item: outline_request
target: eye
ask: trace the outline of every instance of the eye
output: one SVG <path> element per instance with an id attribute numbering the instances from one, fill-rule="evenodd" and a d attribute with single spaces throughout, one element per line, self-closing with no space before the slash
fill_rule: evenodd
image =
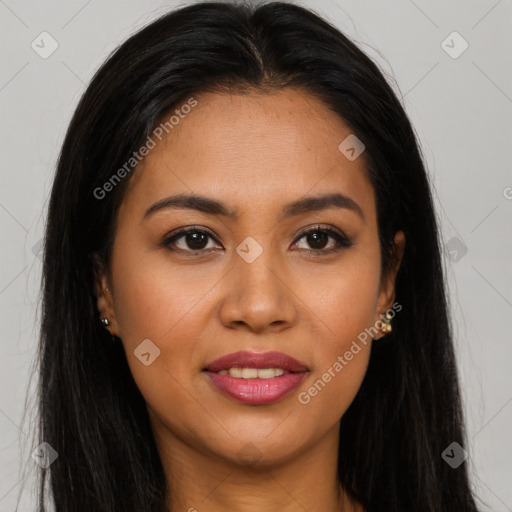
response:
<path id="1" fill-rule="evenodd" d="M 324 227 L 317 225 L 301 233 L 292 246 L 292 250 L 300 249 L 307 251 L 311 255 L 320 255 L 337 251 L 354 245 L 342 232 L 330 227 Z M 216 248 L 214 241 L 222 248 L 210 231 L 194 226 L 188 226 L 181 229 L 174 233 L 172 233 L 163 240 L 162 245 L 172 250 L 187 253 L 186 256 L 192 256 L 208 249 Z M 311 248 L 300 247 L 301 240 L 304 240 Z"/>
<path id="2" fill-rule="evenodd" d="M 179 250 L 183 252 L 196 253 L 213 247 L 208 245 L 210 240 L 216 240 L 212 233 L 203 229 L 200 229 L 194 226 L 190 226 L 181 229 L 177 232 L 165 238 L 162 244 L 166 247 L 174 246 Z"/>
<path id="3" fill-rule="evenodd" d="M 292 246 L 299 249 L 303 249 L 314 255 L 329 253 L 335 252 L 343 248 L 348 248 L 354 244 L 341 232 L 331 227 L 323 227 L 318 225 L 303 232 L 297 240 Z M 303 238 L 310 248 L 304 247 L 300 247 L 300 242 Z M 329 243 L 329 239 L 331 239 L 331 243 Z"/>

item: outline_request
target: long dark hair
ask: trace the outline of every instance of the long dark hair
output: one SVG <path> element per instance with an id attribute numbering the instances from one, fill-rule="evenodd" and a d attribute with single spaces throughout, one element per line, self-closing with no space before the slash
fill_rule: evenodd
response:
<path id="1" fill-rule="evenodd" d="M 345 36 L 310 10 L 276 1 L 258 6 L 228 3 L 201 3 L 183 8 L 159 18 L 124 42 L 98 70 L 80 101 L 66 135 L 52 188 L 44 245 L 43 290 L 39 386 L 39 442 L 48 442 L 60 455 L 48 469 L 41 469 L 38 510 L 43 511 L 50 494 L 58 512 L 92 511 L 96 512 L 165 511 L 166 480 L 151 431 L 145 403 L 130 373 L 123 348 L 100 326 L 93 289 L 95 253 L 108 267 L 117 211 L 130 176 L 125 177 L 100 199 L 96 193 L 144 142 L 164 115 L 195 94 L 207 91 L 246 91 L 298 87 L 317 97 L 338 114 L 365 145 L 368 175 L 375 189 L 383 272 L 389 271 L 393 234 L 402 229 L 406 236 L 406 248 L 396 282 L 396 299 L 404 309 L 393 319 L 393 332 L 373 346 L 368 372 L 356 397 L 341 421 L 338 475 L 340 483 L 370 511 L 468 512 L 477 510 L 468 479 L 466 463 L 454 469 L 440 455 L 454 441 L 465 447 L 463 421 L 436 218 L 429 183 L 415 134 L 401 104 L 376 65 Z"/>

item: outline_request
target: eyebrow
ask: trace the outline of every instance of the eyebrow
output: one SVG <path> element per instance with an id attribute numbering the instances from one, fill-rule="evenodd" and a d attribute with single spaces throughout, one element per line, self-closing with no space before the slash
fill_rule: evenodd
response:
<path id="1" fill-rule="evenodd" d="M 229 219 L 238 220 L 238 216 L 237 212 L 218 200 L 199 195 L 189 194 L 178 194 L 162 199 L 155 203 L 147 209 L 144 215 L 144 219 L 159 211 L 169 208 L 197 210 L 206 214 L 222 216 Z M 303 198 L 288 204 L 284 206 L 281 212 L 279 220 L 309 212 L 326 210 L 332 208 L 346 209 L 354 212 L 364 221 L 365 219 L 364 214 L 359 204 L 349 197 L 340 193 L 333 193 L 324 195 Z"/>

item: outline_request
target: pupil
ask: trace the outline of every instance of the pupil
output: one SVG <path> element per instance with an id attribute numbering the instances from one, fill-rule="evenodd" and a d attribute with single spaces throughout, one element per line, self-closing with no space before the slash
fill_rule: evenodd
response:
<path id="1" fill-rule="evenodd" d="M 207 241 L 207 237 L 205 234 L 201 233 L 190 233 L 186 235 L 187 244 L 191 249 L 195 250 L 199 250 L 203 249 L 206 245 L 205 241 Z"/>
<path id="2" fill-rule="evenodd" d="M 322 241 L 325 244 L 327 237 L 325 233 L 315 232 L 316 233 L 309 234 L 307 237 L 308 244 L 312 247 L 318 249 L 322 249 L 323 247 Z M 321 246 L 316 246 L 319 244 Z"/>

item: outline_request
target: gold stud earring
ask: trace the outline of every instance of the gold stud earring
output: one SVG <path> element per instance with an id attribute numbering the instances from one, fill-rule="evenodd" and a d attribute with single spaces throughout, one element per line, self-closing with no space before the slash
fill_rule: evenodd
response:
<path id="1" fill-rule="evenodd" d="M 392 331 L 392 327 L 390 321 L 393 318 L 388 311 L 387 313 L 386 311 L 385 318 L 384 322 L 385 321 L 384 325 L 381 330 L 384 334 L 387 334 L 391 332 Z"/>

